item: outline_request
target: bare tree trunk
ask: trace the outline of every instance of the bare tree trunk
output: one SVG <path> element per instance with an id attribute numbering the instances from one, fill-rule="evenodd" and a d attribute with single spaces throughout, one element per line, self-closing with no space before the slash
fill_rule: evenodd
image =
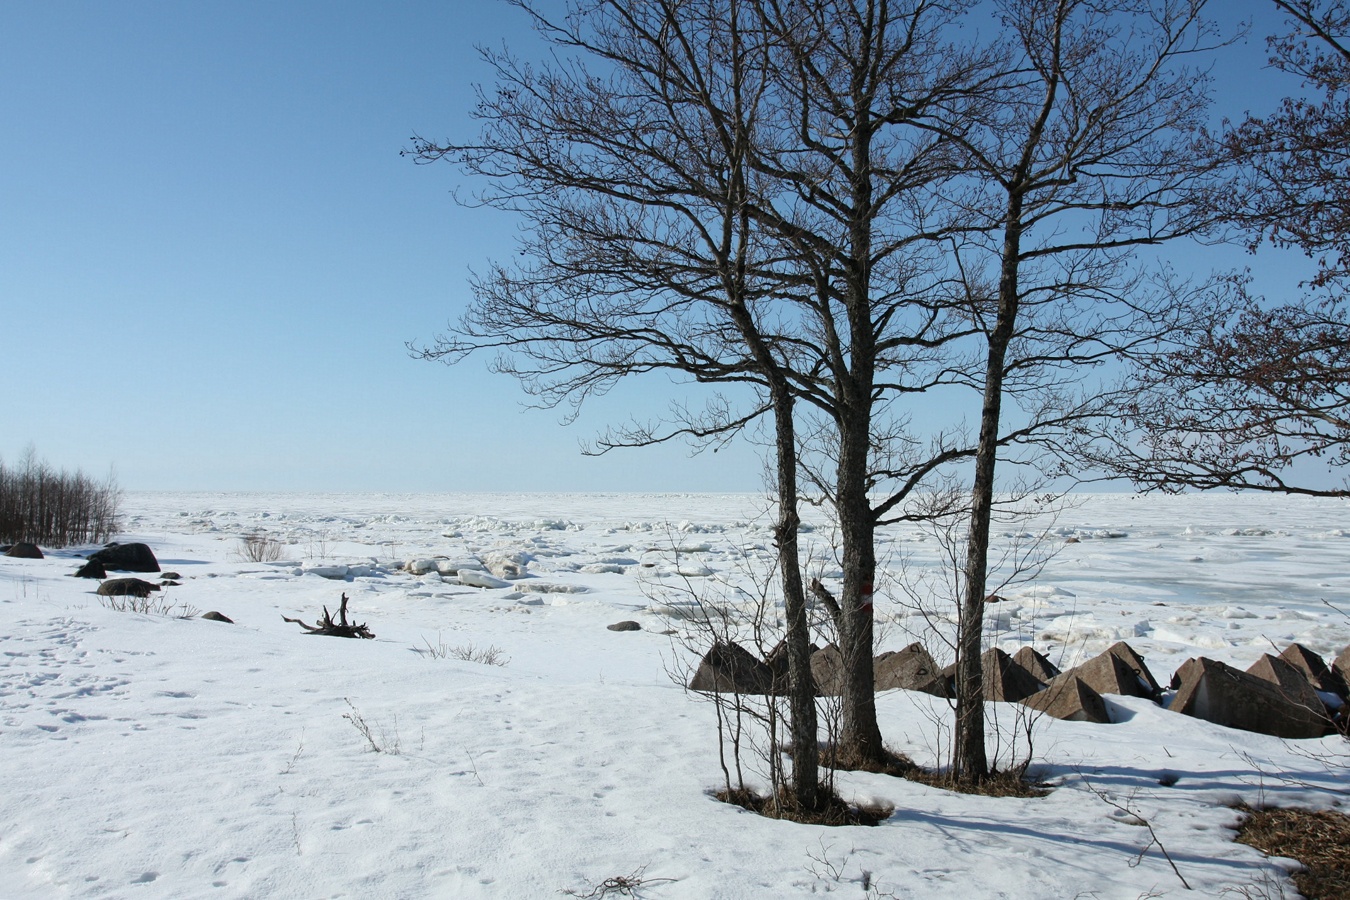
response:
<path id="1" fill-rule="evenodd" d="M 980 428 L 971 498 L 971 515 L 964 572 L 964 588 L 959 618 L 957 642 L 956 727 L 954 742 L 954 777 L 979 782 L 990 774 L 985 745 L 982 652 L 983 617 L 987 587 L 988 557 L 1006 356 L 1018 313 L 1018 268 L 1021 234 L 1021 195 L 1014 191 L 1010 197 L 1000 276 L 997 318 L 989 338 Z"/>
<path id="2" fill-rule="evenodd" d="M 814 680 L 811 672 L 809 630 L 805 591 L 800 562 L 798 533 L 800 521 L 798 510 L 796 440 L 792 397 L 785 382 L 780 377 L 773 382 L 772 388 L 777 450 L 777 485 L 779 516 L 775 531 L 784 598 L 789 678 L 789 705 L 791 720 L 792 793 L 803 810 L 816 810 L 822 805 L 819 784 L 818 730 Z"/>
<path id="3" fill-rule="evenodd" d="M 840 457 L 838 477 L 837 510 L 843 548 L 843 582 L 838 619 L 838 641 L 843 663 L 841 694 L 841 728 L 837 749 L 838 763 L 845 768 L 857 768 L 881 762 L 885 754 L 876 714 L 873 669 L 873 598 L 876 564 L 874 542 L 874 520 L 867 492 L 867 428 L 854 421 L 849 428 L 841 425 Z"/>

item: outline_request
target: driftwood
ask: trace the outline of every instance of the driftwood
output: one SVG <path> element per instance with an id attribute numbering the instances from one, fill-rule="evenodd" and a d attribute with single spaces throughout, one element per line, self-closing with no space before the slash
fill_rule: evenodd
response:
<path id="1" fill-rule="evenodd" d="M 341 598 L 338 621 L 334 623 L 326 606 L 323 607 L 323 618 L 312 627 L 301 620 L 282 616 L 283 620 L 301 626 L 307 633 L 341 637 L 371 639 L 375 637 L 366 624 L 348 623 L 347 618 L 348 596 L 344 593 Z"/>

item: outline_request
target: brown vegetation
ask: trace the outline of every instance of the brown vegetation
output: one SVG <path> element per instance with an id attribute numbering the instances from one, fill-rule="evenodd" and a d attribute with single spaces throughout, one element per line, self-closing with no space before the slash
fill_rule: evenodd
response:
<path id="1" fill-rule="evenodd" d="M 1308 900 L 1333 900 L 1350 896 L 1350 817 L 1340 813 L 1289 808 L 1258 808 L 1240 807 L 1247 815 L 1239 829 L 1236 840 L 1270 855 L 1295 859 L 1305 866 L 1305 870 L 1292 876 L 1298 889 Z"/>

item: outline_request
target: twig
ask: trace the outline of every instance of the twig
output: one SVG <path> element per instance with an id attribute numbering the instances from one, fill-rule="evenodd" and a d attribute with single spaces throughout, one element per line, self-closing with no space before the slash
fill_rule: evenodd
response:
<path id="1" fill-rule="evenodd" d="M 1127 803 L 1123 804 L 1115 800 L 1105 791 L 1095 786 L 1083 775 L 1083 784 L 1101 800 L 1114 808 L 1128 815 L 1139 824 L 1146 828 L 1151 838 L 1150 842 L 1141 849 L 1137 855 L 1129 864 L 1131 868 L 1138 867 L 1149 849 L 1156 846 L 1171 867 L 1186 890 L 1193 890 L 1180 871 L 1155 831 L 1150 821 Z"/>
<path id="2" fill-rule="evenodd" d="M 562 889 L 560 893 L 585 900 L 595 900 L 612 896 L 637 897 L 639 888 L 658 883 L 675 882 L 674 878 L 644 878 L 646 866 L 642 866 L 629 875 L 610 877 L 593 886 L 584 894 L 578 889 Z"/>

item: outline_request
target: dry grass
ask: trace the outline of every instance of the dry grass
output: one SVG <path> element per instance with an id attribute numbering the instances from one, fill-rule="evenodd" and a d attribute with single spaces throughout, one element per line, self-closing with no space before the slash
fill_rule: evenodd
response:
<path id="1" fill-rule="evenodd" d="M 456 646 L 447 644 L 438 636 L 438 642 L 434 645 L 424 636 L 424 647 L 412 646 L 413 651 L 429 658 L 438 659 L 451 659 L 495 666 L 505 666 L 510 662 L 510 658 L 505 656 L 501 648 L 491 645 L 485 648 L 475 646 L 471 643 Z"/>
<path id="2" fill-rule="evenodd" d="M 805 810 L 795 804 L 789 796 L 785 795 L 776 799 L 745 789 L 728 791 L 722 788 L 711 795 L 719 801 L 735 805 L 767 817 L 801 823 L 828 826 L 862 825 L 875 826 L 889 818 L 894 811 L 894 807 L 888 805 L 866 806 L 850 806 L 836 795 L 831 794 L 820 810 Z"/>
<path id="3" fill-rule="evenodd" d="M 905 756 L 887 751 L 883 760 L 848 764 L 835 758 L 827 747 L 820 755 L 821 766 L 848 771 L 862 771 L 893 776 L 938 788 L 966 794 L 996 797 L 1015 797 L 1030 798 L 1046 796 L 1051 792 L 1050 786 L 1029 780 L 1020 771 L 996 772 L 979 782 L 953 778 L 948 772 L 923 768 Z"/>
<path id="4" fill-rule="evenodd" d="M 1291 858 L 1303 864 L 1306 870 L 1292 875 L 1298 890 L 1309 900 L 1343 900 L 1350 897 L 1350 816 L 1339 813 L 1288 808 L 1255 809 L 1248 807 L 1239 807 L 1246 815 L 1235 839 L 1270 855 Z"/>
<path id="5" fill-rule="evenodd" d="M 908 778 L 920 768 L 910 759 L 902 754 L 898 754 L 883 749 L 883 757 L 879 760 L 851 760 L 841 757 L 833 747 L 826 746 L 821 749 L 819 760 L 822 767 L 845 771 L 862 771 L 877 774 L 884 774 L 902 778 Z"/>
<path id="6" fill-rule="evenodd" d="M 928 770 L 916 767 L 905 777 L 909 780 L 943 789 L 965 794 L 995 797 L 1037 798 L 1046 796 L 1052 792 L 1052 787 L 1046 784 L 1029 780 L 1022 774 L 1016 771 L 992 773 L 979 782 L 955 778 L 948 772 Z"/>
<path id="7" fill-rule="evenodd" d="M 100 596 L 96 599 L 104 607 L 114 611 L 167 616 L 183 619 L 196 617 L 201 613 L 197 608 L 185 603 L 174 603 L 164 599 L 126 595 Z"/>

